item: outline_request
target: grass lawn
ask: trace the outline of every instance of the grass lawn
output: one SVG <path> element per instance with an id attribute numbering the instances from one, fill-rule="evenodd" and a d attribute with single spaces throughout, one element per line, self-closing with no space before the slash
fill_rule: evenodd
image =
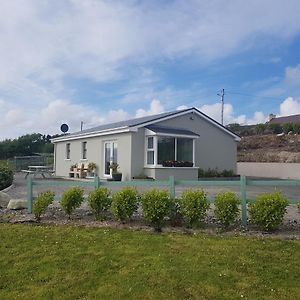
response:
<path id="1" fill-rule="evenodd" d="M 90 228 L 19 225 L 0 224 L 0 299 L 187 299 L 299 299 L 300 291 L 300 241 L 289 241 L 241 237 L 171 234 L 158 234 L 126 230 Z"/>

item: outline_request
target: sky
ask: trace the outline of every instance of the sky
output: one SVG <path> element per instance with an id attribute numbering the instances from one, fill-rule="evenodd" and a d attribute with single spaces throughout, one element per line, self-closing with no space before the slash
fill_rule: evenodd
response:
<path id="1" fill-rule="evenodd" d="M 249 1 L 235 0 L 183 0 L 179 1 L 163 0 L 105 0 L 0 0 L 0 140 L 15 138 L 28 133 L 60 134 L 60 125 L 67 122 L 71 132 L 78 131 L 82 121 L 84 129 L 110 122 L 191 107 L 196 107 L 216 120 L 221 121 L 221 101 L 218 95 L 225 88 L 224 123 L 254 124 L 266 121 L 270 113 L 280 116 L 300 113 L 300 0 L 253 0 Z"/>

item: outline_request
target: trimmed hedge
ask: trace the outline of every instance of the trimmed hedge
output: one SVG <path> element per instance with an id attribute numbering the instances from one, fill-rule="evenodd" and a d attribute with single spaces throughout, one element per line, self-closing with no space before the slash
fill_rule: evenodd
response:
<path id="1" fill-rule="evenodd" d="M 74 187 L 64 192 L 62 196 L 61 203 L 60 201 L 61 206 L 65 212 L 69 217 L 70 218 L 71 213 L 77 208 L 81 206 L 82 202 L 84 201 L 83 192 L 84 192 L 83 189 L 76 187 Z"/>
<path id="2" fill-rule="evenodd" d="M 12 184 L 13 180 L 13 173 L 12 169 L 7 166 L 0 165 L 0 190 L 2 190 L 8 187 Z"/>
<path id="3" fill-rule="evenodd" d="M 284 198 L 280 192 L 275 192 L 268 194 L 263 194 L 258 196 L 255 203 L 250 204 L 249 212 L 251 217 L 251 222 L 259 226 L 262 230 L 269 231 L 277 229 L 282 223 L 284 215 L 286 211 L 286 207 L 288 206 L 288 202 L 286 198 Z"/>
<path id="4" fill-rule="evenodd" d="M 102 216 L 103 218 L 103 213 L 107 211 L 111 206 L 111 203 L 110 192 L 107 188 L 103 187 L 97 189 L 89 194 L 88 198 L 88 202 L 90 207 L 96 218 L 97 219 L 101 219 Z"/>
<path id="5" fill-rule="evenodd" d="M 48 207 L 54 200 L 55 193 L 51 191 L 48 191 L 40 193 L 36 199 L 33 204 L 33 214 L 34 214 L 37 221 L 40 221 L 41 217 L 42 214 L 45 213 L 45 212 Z"/>

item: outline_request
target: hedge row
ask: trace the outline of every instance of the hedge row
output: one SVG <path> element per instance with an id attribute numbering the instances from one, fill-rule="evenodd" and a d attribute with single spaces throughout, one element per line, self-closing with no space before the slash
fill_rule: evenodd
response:
<path id="1" fill-rule="evenodd" d="M 141 204 L 144 219 L 157 231 L 160 231 L 165 224 L 166 219 L 170 220 L 171 225 L 179 225 L 183 219 L 187 227 L 197 227 L 202 223 L 210 206 L 206 193 L 202 190 L 186 190 L 179 199 L 171 199 L 167 191 L 154 189 L 141 194 L 134 188 L 127 187 L 113 194 L 106 188 L 99 188 L 92 192 L 88 196 L 88 202 L 89 206 L 96 218 L 101 220 L 105 219 L 106 213 L 110 210 L 115 218 L 123 223 L 129 220 Z M 257 197 L 256 202 L 249 205 L 249 211 L 252 223 L 258 225 L 263 231 L 269 231 L 277 229 L 282 223 L 288 202 L 279 192 L 268 194 L 264 194 Z M 216 195 L 215 202 L 215 216 L 223 228 L 227 228 L 236 222 L 239 214 L 239 209 L 240 201 L 233 192 L 222 192 Z M 74 210 L 80 206 L 84 200 L 83 189 L 76 187 L 68 190 L 63 194 L 60 204 L 65 213 L 70 217 Z M 53 202 L 54 196 L 53 192 L 47 191 L 38 196 L 33 205 L 33 212 L 38 222 L 49 205 Z M 300 214 L 300 202 L 298 208 Z"/>

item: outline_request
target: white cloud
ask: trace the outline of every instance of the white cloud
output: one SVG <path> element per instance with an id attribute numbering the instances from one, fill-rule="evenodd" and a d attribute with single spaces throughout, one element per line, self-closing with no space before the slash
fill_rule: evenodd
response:
<path id="1" fill-rule="evenodd" d="M 298 66 L 292 67 L 287 67 L 285 71 L 285 80 L 288 84 L 293 85 L 300 85 L 300 64 L 296 65 Z"/>
<path id="2" fill-rule="evenodd" d="M 136 112 L 136 117 L 142 117 L 150 115 L 158 114 L 164 112 L 164 108 L 162 104 L 161 104 L 159 100 L 155 99 L 154 98 L 151 102 L 149 110 L 139 109 Z"/>
<path id="3" fill-rule="evenodd" d="M 252 124 L 265 123 L 267 119 L 267 117 L 262 113 L 264 112 L 255 112 L 253 116 L 248 118 L 244 115 L 240 115 L 236 116 L 234 112 L 233 106 L 229 103 L 225 104 L 224 105 L 224 125 L 232 123 L 236 123 L 244 125 L 247 124 Z M 219 122 L 221 122 L 221 104 L 219 103 L 215 103 L 213 104 L 208 105 L 204 105 L 198 109 L 212 118 Z"/>
<path id="4" fill-rule="evenodd" d="M 189 108 L 185 105 L 181 105 L 177 107 L 176 110 L 183 110 Z"/>
<path id="5" fill-rule="evenodd" d="M 300 101 L 295 100 L 291 97 L 287 97 L 280 105 L 280 110 L 279 115 L 284 116 L 298 114 L 300 114 Z"/>

